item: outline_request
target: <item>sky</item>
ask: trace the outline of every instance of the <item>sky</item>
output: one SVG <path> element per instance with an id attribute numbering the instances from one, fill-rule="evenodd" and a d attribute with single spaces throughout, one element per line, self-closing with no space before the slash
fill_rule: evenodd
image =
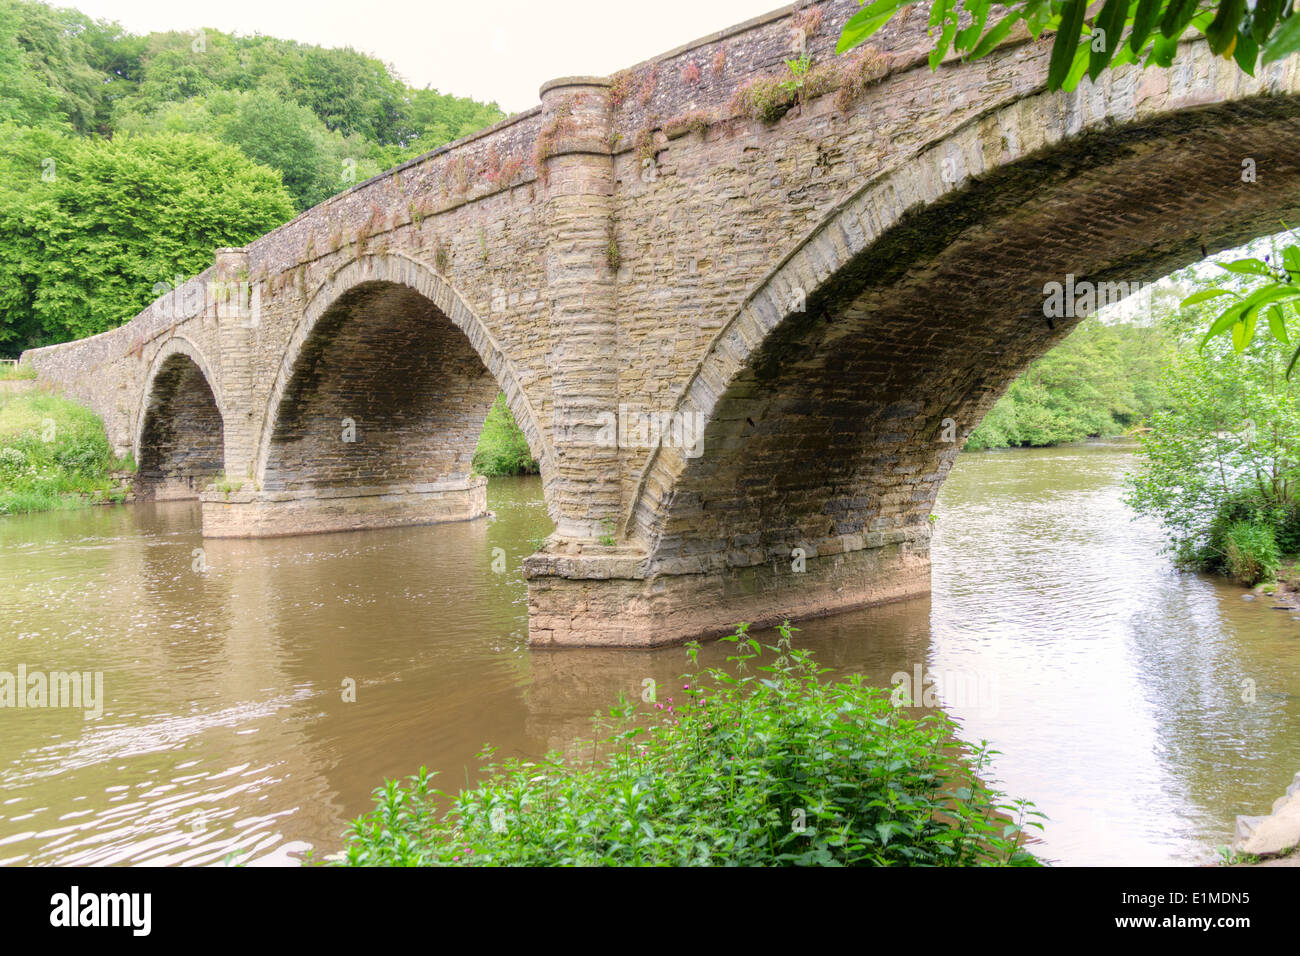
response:
<path id="1" fill-rule="evenodd" d="M 779 0 L 656 0 L 652 4 L 611 0 L 496 0 L 484 6 L 462 0 L 314 0 L 185 0 L 54 0 L 54 5 L 73 7 L 92 17 L 117 21 L 132 33 L 205 27 L 247 35 L 257 33 L 326 46 L 349 46 L 389 63 L 410 85 L 495 102 L 507 112 L 519 112 L 537 104 L 540 85 L 553 78 L 576 75 L 607 75 L 700 37 L 785 5 Z"/>

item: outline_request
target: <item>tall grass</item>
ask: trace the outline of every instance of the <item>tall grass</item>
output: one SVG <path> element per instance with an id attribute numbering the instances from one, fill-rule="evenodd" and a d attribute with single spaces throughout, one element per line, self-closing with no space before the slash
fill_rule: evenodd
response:
<path id="1" fill-rule="evenodd" d="M 0 365 L 0 381 L 31 380 L 36 378 L 36 371 L 31 365 L 19 364 L 11 364 L 3 361 Z"/>
<path id="2" fill-rule="evenodd" d="M 90 500 L 121 500 L 126 493 L 116 485 L 109 472 L 134 466 L 128 461 L 116 461 L 109 446 L 101 419 L 88 409 L 59 396 L 32 391 L 5 395 L 0 392 L 0 515 L 40 511 L 79 506 Z"/>

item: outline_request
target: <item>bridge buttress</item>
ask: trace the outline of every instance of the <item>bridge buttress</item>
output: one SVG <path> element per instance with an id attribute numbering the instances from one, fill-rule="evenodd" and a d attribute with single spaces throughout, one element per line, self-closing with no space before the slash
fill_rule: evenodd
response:
<path id="1" fill-rule="evenodd" d="M 546 268 L 547 288 L 551 298 L 551 379 L 554 411 L 553 438 L 557 458 L 558 538 L 594 541 L 616 523 L 621 510 L 620 462 L 616 443 L 602 440 L 609 415 L 616 414 L 618 397 L 617 324 L 616 256 L 614 252 L 614 163 L 611 151 L 610 80 L 582 77 L 552 81 L 541 89 L 544 123 L 539 158 L 544 164 Z"/>
<path id="2" fill-rule="evenodd" d="M 253 353 L 260 315 L 260 301 L 253 296 L 249 278 L 248 253 L 244 248 L 218 248 L 215 255 L 214 288 L 210 296 L 215 302 L 217 312 L 220 376 L 226 403 L 224 426 L 224 472 L 230 482 L 250 484 L 255 480 L 258 418 L 254 392 Z"/>

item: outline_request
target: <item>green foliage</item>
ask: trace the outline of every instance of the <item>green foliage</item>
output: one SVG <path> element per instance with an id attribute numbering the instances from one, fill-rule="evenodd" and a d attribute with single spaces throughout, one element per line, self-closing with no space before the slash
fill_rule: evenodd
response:
<path id="1" fill-rule="evenodd" d="M 0 363 L 0 381 L 31 380 L 36 378 L 35 368 L 29 364 L 20 364 Z"/>
<path id="2" fill-rule="evenodd" d="M 110 471 L 125 467 L 125 462 L 114 462 L 101 421 L 93 412 L 63 398 L 40 392 L 31 391 L 8 395 L 0 393 L 0 515 L 73 507 L 84 503 L 86 499 L 121 500 L 123 493 L 110 478 Z"/>
<path id="3" fill-rule="evenodd" d="M 616 543 L 615 533 L 616 525 L 612 518 L 608 517 L 601 519 L 602 534 L 599 537 L 600 544 L 607 547 L 613 547 Z"/>
<path id="4" fill-rule="evenodd" d="M 1272 253 L 1261 258 L 1250 256 L 1216 264 L 1232 277 L 1245 277 L 1246 281 L 1237 288 L 1218 286 L 1201 289 L 1186 298 L 1182 304 L 1186 307 L 1215 300 L 1217 309 L 1225 300 L 1229 303 L 1211 322 L 1200 345 L 1202 349 L 1215 337 L 1229 338 L 1236 353 L 1244 352 L 1254 340 L 1261 313 L 1265 318 L 1269 336 L 1288 348 L 1292 343 L 1285 318 L 1288 312 L 1300 313 L 1300 244 L 1291 243 L 1281 247 L 1273 236 Z M 1286 378 L 1291 377 L 1300 358 L 1300 342 L 1297 342 L 1286 367 Z"/>
<path id="5" fill-rule="evenodd" d="M 1272 579 L 1280 564 L 1280 556 L 1272 528 L 1265 524 L 1248 521 L 1237 521 L 1227 526 L 1222 541 L 1225 570 L 1232 579 L 1250 587 L 1262 581 Z"/>
<path id="6" fill-rule="evenodd" d="M 1150 417 L 1150 430 L 1139 437 L 1143 472 L 1128 479 L 1127 501 L 1136 511 L 1162 520 L 1177 558 L 1187 566 L 1226 573 L 1251 584 L 1272 574 L 1277 553 L 1294 553 L 1300 546 L 1300 384 L 1285 377 L 1286 355 L 1259 339 L 1240 350 L 1219 338 L 1200 349 L 1192 347 L 1191 331 L 1204 327 L 1207 306 L 1195 304 L 1168 322 L 1184 345 L 1163 379 L 1170 396 L 1169 406 Z M 1294 326 L 1283 331 L 1294 335 Z"/>
<path id="7" fill-rule="evenodd" d="M 774 123 L 796 105 L 825 94 L 846 82 L 846 72 L 837 65 L 828 64 L 814 67 L 806 55 L 798 59 L 785 61 L 785 74 L 771 77 L 757 77 L 739 88 L 733 96 L 728 107 L 732 113 L 767 123 Z M 854 64 L 847 74 L 849 81 L 854 76 L 859 64 Z"/>
<path id="8" fill-rule="evenodd" d="M 221 139 L 236 145 L 254 161 L 281 171 L 285 185 L 292 197 L 296 209 L 306 209 L 328 198 L 342 186 L 339 164 L 334 163 L 327 138 L 320 131 L 321 122 L 312 111 L 266 91 L 256 91 L 241 97 L 237 109 L 219 126 Z"/>
<path id="9" fill-rule="evenodd" d="M 347 865 L 744 866 L 1037 865 L 1021 844 L 1035 812 L 1027 801 L 1009 802 L 977 778 L 990 759 L 988 747 L 964 748 L 954 737 L 958 725 L 943 716 L 908 718 L 887 691 L 867 686 L 859 674 L 825 683 L 809 652 L 793 648 L 788 624 L 756 675 L 747 670 L 764 650 L 742 624 L 733 637 L 738 676 L 717 667 L 687 675 L 680 696 L 662 700 L 644 714 L 622 700 L 610 713 L 614 727 L 587 760 L 553 753 L 537 764 L 513 759 L 484 767 L 485 780 L 453 797 L 434 789 L 424 769 L 403 785 L 392 780 L 376 791 L 375 810 L 353 822 L 343 862 Z"/>
<path id="10" fill-rule="evenodd" d="M 966 447 L 973 450 L 1013 446 L 1044 446 L 1122 434 L 1167 403 L 1167 398 L 1160 383 L 1162 370 L 1173 353 L 1169 337 L 1159 328 L 1122 323 L 1110 325 L 1090 316 L 1060 344 L 1018 377 L 969 438 Z"/>
<path id="11" fill-rule="evenodd" d="M 293 206 L 275 171 L 254 163 L 237 149 L 195 136 L 178 134 L 103 139 L 60 136 L 11 126 L 0 128 L 0 173 L 7 187 L 0 197 L 0 349 L 11 354 L 29 346 L 96 334 L 120 324 L 159 296 L 157 285 L 180 275 L 193 275 L 210 265 L 213 248 L 244 244 L 292 217 Z"/>
<path id="12" fill-rule="evenodd" d="M 525 436 L 516 423 L 507 405 L 503 394 L 499 394 L 488 413 L 473 458 L 474 468 L 477 473 L 488 477 L 538 473 L 538 463 L 530 453 Z"/>
<path id="13" fill-rule="evenodd" d="M 1019 0 L 1003 5 L 990 0 L 933 0 L 929 22 L 935 42 L 930 54 L 930 68 L 935 69 L 951 51 L 970 61 L 986 56 L 1017 27 L 1036 38 L 1044 32 L 1055 33 L 1049 64 L 1048 89 L 1073 90 L 1085 73 L 1094 80 L 1107 68 L 1131 63 L 1168 67 L 1176 59 L 1179 40 L 1190 28 L 1206 36 L 1214 53 L 1235 61 L 1242 70 L 1253 76 L 1259 62 L 1268 63 L 1300 50 L 1300 18 L 1293 17 L 1293 0 L 1216 0 L 1111 0 L 1091 5 L 1085 0 Z M 837 48 L 839 53 L 859 46 L 903 10 L 920 0 L 864 0 L 863 8 L 845 23 Z"/>
<path id="14" fill-rule="evenodd" d="M 236 37 L 212 29 L 133 36 L 116 24 L 26 0 L 0 0 L 0 294 L 0 355 L 105 330 L 132 315 L 155 297 L 154 285 L 205 269 L 216 246 L 244 244 L 352 184 L 504 118 L 497 106 L 409 87 L 384 63 L 353 50 L 326 49 L 262 36 Z"/>

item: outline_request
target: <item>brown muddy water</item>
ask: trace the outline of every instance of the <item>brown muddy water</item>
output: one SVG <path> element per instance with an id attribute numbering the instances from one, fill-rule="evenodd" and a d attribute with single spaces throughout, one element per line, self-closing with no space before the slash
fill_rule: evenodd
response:
<path id="1" fill-rule="evenodd" d="M 336 852 L 347 821 L 368 808 L 373 787 L 424 765 L 441 770 L 444 789 L 472 780 L 476 753 L 488 742 L 503 756 L 536 757 L 588 733 L 590 715 L 607 708 L 620 690 L 636 697 L 648 676 L 665 686 L 686 668 L 683 651 L 531 650 L 526 645 L 525 587 L 518 564 L 550 530 L 537 479 L 501 479 L 489 485 L 491 518 L 473 523 L 256 541 L 202 540 L 196 504 L 136 505 L 0 519 L 0 670 L 103 672 L 102 714 L 64 708 L 0 708 L 0 864 L 287 864 L 309 846 Z M 840 672 L 858 671 L 885 687 L 898 672 L 938 679 L 939 701 L 972 740 L 987 739 L 998 751 L 993 775 L 1010 795 L 1030 798 L 1050 817 L 1039 853 L 1062 864 L 1198 863 L 1213 859 L 1215 845 L 1229 842 L 1235 814 L 1265 812 L 1300 767 L 1300 621 L 1227 585 L 1175 571 L 1161 552 L 1159 528 L 1133 518 L 1120 501 L 1121 476 L 1135 464 L 1126 445 L 1097 443 L 1067 448 L 964 455 L 942 490 L 936 511 L 931 597 L 803 624 L 799 639 Z M 721 660 L 716 643 L 700 659 Z"/>

